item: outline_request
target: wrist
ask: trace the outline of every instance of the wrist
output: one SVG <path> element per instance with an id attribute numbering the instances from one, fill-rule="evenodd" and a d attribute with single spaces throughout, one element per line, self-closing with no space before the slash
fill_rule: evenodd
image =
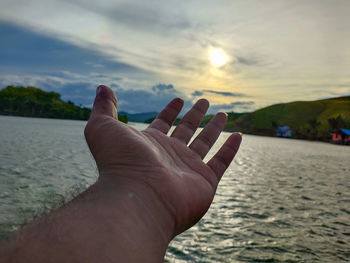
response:
<path id="1" fill-rule="evenodd" d="M 122 258 L 121 262 L 162 262 L 169 244 L 174 235 L 174 223 L 173 219 L 151 188 L 144 184 L 129 178 L 123 177 L 118 177 L 118 179 L 109 180 L 107 179 L 99 180 L 71 204 L 73 211 L 77 207 L 83 208 L 86 212 L 82 216 L 76 223 L 79 224 L 85 223 L 84 229 L 95 228 L 95 230 L 91 229 L 86 234 L 86 239 L 91 238 L 96 238 L 92 244 L 98 248 L 90 247 L 92 251 L 103 249 L 103 255 L 111 255 L 111 258 Z"/>
<path id="2" fill-rule="evenodd" d="M 49 258 L 57 260 L 51 262 L 59 262 L 62 258 L 66 262 L 108 262 L 112 259 L 119 259 L 115 262 L 163 262 L 164 256 L 169 243 L 173 236 L 174 224 L 170 215 L 164 208 L 154 192 L 146 185 L 135 182 L 131 178 L 118 178 L 118 180 L 99 180 L 71 202 L 48 215 L 33 221 L 19 232 L 20 239 L 16 239 L 3 251 L 4 255 L 14 260 L 25 259 L 29 262 L 47 262 Z"/>
<path id="3" fill-rule="evenodd" d="M 104 215 L 117 219 L 126 219 L 127 223 L 133 226 L 138 232 L 137 236 L 141 235 L 139 231 L 150 232 L 152 236 L 157 236 L 167 246 L 174 236 L 175 228 L 175 221 L 172 214 L 170 212 L 165 206 L 156 193 L 147 183 L 136 180 L 132 177 L 105 178 L 100 178 L 87 192 L 93 192 L 94 197 L 93 206 L 100 207 L 106 214 Z"/>
<path id="4" fill-rule="evenodd" d="M 174 236 L 175 222 L 173 217 L 166 208 L 152 188 L 145 183 L 135 179 L 127 173 L 127 177 L 121 176 L 108 178 L 105 173 L 87 192 L 86 197 L 83 195 L 83 202 L 89 202 L 90 194 L 93 199 L 91 203 L 93 210 L 98 209 L 98 221 L 102 224 L 106 224 L 107 228 L 106 231 L 111 231 L 114 236 L 118 236 L 117 240 L 118 244 L 113 245 L 131 257 L 137 256 L 142 257 L 139 262 L 154 262 L 163 261 L 164 256 L 170 242 Z M 146 261 L 147 257 L 153 260 Z M 132 260 L 126 262 L 132 262 Z"/>

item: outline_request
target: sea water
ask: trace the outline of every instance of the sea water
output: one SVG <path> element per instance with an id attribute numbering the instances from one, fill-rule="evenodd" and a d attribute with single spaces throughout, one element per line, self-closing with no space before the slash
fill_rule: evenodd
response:
<path id="1" fill-rule="evenodd" d="M 165 262 L 350 262 L 350 147 L 334 145 L 328 143 L 244 135 L 240 151 L 220 182 L 214 201 L 208 212 L 199 223 L 172 241 L 166 255 Z M 86 122 L 80 121 L 12 117 L 0 116 L 0 239 L 4 238 L 27 220 L 60 203 L 92 184 L 98 178 L 95 164 L 84 139 L 83 130 Z M 213 154 L 230 134 L 223 133 L 206 159 Z M 147 126 L 143 124 L 129 123 L 139 130 Z"/>

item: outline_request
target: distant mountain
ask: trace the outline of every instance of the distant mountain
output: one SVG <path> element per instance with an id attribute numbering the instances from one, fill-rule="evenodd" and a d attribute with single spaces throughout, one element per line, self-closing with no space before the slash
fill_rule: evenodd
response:
<path id="1" fill-rule="evenodd" d="M 299 101 L 288 103 L 277 104 L 260 109 L 251 113 L 244 114 L 234 121 L 228 123 L 230 127 L 226 127 L 226 130 L 235 131 L 240 131 L 251 134 L 275 136 L 276 130 L 278 126 L 290 126 L 294 138 L 298 138 L 318 140 L 328 140 L 331 131 L 338 128 L 350 128 L 350 96 L 313 101 Z"/>
<path id="2" fill-rule="evenodd" d="M 140 113 L 132 114 L 122 111 L 117 113 L 120 115 L 128 116 L 128 121 L 133 122 L 144 122 L 149 119 L 154 118 L 157 116 L 158 112 L 152 112 Z"/>

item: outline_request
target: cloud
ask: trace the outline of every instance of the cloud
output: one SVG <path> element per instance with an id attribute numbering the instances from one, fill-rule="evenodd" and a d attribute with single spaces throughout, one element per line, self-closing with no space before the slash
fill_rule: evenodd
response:
<path id="1" fill-rule="evenodd" d="M 142 1 L 120 2 L 122 3 L 115 2 L 106 4 L 94 1 L 82 1 L 76 0 L 74 1 L 70 1 L 78 6 L 86 9 L 91 12 L 96 13 L 104 17 L 107 17 L 118 24 L 138 31 L 149 32 L 156 32 L 164 34 L 168 34 L 171 32 L 187 29 L 191 27 L 190 21 L 176 4 L 173 8 L 169 8 L 169 2 L 166 6 L 160 2 L 146 4 Z"/>
<path id="2" fill-rule="evenodd" d="M 0 75 L 0 89 L 9 85 L 28 86 L 34 86 L 42 89 L 46 91 L 55 91 L 61 94 L 61 98 L 64 100 L 71 100 L 76 104 L 91 107 L 95 97 L 95 90 L 99 83 L 94 81 L 91 81 L 92 77 L 77 74 L 73 74 L 69 72 L 61 72 L 50 75 L 10 75 Z M 158 112 L 165 106 L 175 97 L 181 97 L 187 99 L 185 94 L 182 93 L 175 88 L 173 84 L 158 84 L 153 86 L 149 86 L 143 89 L 129 88 L 124 88 L 125 80 L 119 77 L 119 82 L 115 81 L 110 82 L 109 86 L 116 92 L 119 104 L 120 105 L 119 110 L 131 113 L 148 112 Z M 188 99 L 186 104 L 190 104 Z"/>
<path id="3" fill-rule="evenodd" d="M 236 59 L 239 64 L 242 64 L 247 66 L 258 65 L 260 64 L 260 61 L 256 59 L 252 58 L 245 57 L 241 56 L 236 56 Z"/>
<path id="4" fill-rule="evenodd" d="M 0 89 L 9 85 L 22 86 L 33 86 L 41 88 L 45 90 L 56 90 L 66 83 L 67 83 L 67 79 L 60 77 L 52 75 L 50 76 L 30 75 L 24 74 L 20 74 L 22 75 L 0 75 Z"/>
<path id="5" fill-rule="evenodd" d="M 109 86 L 113 89 L 114 88 L 120 88 L 120 85 L 115 83 L 113 83 Z"/>
<path id="6" fill-rule="evenodd" d="M 95 94 L 95 90 L 98 84 L 97 82 L 90 81 L 89 79 L 81 76 L 75 76 L 73 77 L 68 73 L 61 72 L 61 74 L 43 75 L 28 75 L 30 74 L 22 75 L 0 75 L 0 88 L 3 88 L 9 85 L 22 86 L 32 86 L 37 87 L 46 91 L 54 91 L 60 93 L 63 100 L 70 100 L 79 105 L 80 104 L 85 106 L 90 105 L 93 101 Z"/>
<path id="7" fill-rule="evenodd" d="M 335 92 L 342 93 L 347 91 L 334 86 L 340 81 L 348 81 L 349 53 L 344 51 L 348 48 L 350 38 L 346 31 L 350 26 L 347 12 L 350 2 L 345 0 L 336 5 L 329 1 L 311 0 L 298 4 L 287 1 L 272 1 L 262 6 L 258 0 L 248 1 L 206 1 L 192 0 L 182 1 L 102 0 L 97 2 L 90 0 L 37 0 L 33 1 L 13 0 L 3 0 L 0 10 L 0 21 L 10 21 L 22 27 L 7 23 L 0 22 L 0 75 L 4 78 L 9 75 L 17 75 L 16 83 L 38 83 L 46 88 L 57 89 L 69 83 L 78 87 L 82 83 L 92 83 L 91 89 L 96 84 L 102 83 L 126 90 L 143 90 L 156 94 L 152 87 L 160 81 L 170 80 L 179 91 L 192 93 L 194 97 L 207 93 L 223 101 L 238 97 L 235 88 L 240 85 L 239 91 L 249 94 L 257 94 L 254 100 L 261 105 L 270 103 L 294 100 L 312 99 L 319 96 L 317 90 L 322 90 L 324 94 L 331 89 Z M 221 68 L 219 75 L 214 74 L 208 60 L 208 51 L 212 46 L 224 49 L 233 61 Z M 330 83 L 334 82 L 332 87 L 314 87 L 308 84 L 303 88 L 293 87 L 281 90 L 294 82 L 315 84 L 321 80 Z M 205 90 L 215 86 L 224 93 L 203 91 L 193 92 L 193 83 Z M 61 75 L 63 71 L 84 75 L 84 77 Z M 324 10 L 332 10 L 327 16 L 322 15 Z M 171 93 L 172 89 L 156 92 Z M 252 8 L 255 4 L 258 8 Z"/>
<path id="8" fill-rule="evenodd" d="M 210 107 L 208 111 L 209 114 L 214 114 L 220 111 L 229 112 L 233 111 L 238 112 L 245 112 L 253 110 L 253 105 L 255 105 L 255 102 L 251 101 L 235 101 L 237 102 L 233 102 L 224 104 L 214 104 L 210 105 Z M 194 98 L 202 96 L 206 93 L 216 94 L 219 95 L 227 97 L 249 97 L 244 94 L 240 93 L 228 92 L 223 92 L 211 90 L 204 90 L 200 91 L 195 91 L 191 93 L 192 98 Z M 188 105 L 184 104 L 189 108 L 190 107 L 189 103 Z"/>
<path id="9" fill-rule="evenodd" d="M 205 93 L 201 91 L 194 91 L 191 95 L 194 97 L 198 97 L 203 95 Z"/>
<path id="10" fill-rule="evenodd" d="M 90 65 L 93 67 L 98 68 L 103 68 L 104 66 L 104 65 L 91 62 L 87 61 L 89 62 L 85 62 L 85 64 Z"/>
<path id="11" fill-rule="evenodd" d="M 204 92 L 209 93 L 225 96 L 232 97 L 246 97 L 248 96 L 242 93 L 228 92 L 224 92 L 212 90 L 204 90 Z"/>
<path id="12" fill-rule="evenodd" d="M 253 105 L 256 103 L 252 101 L 236 101 L 238 102 L 233 102 L 225 104 L 221 104 L 211 105 L 210 110 L 211 113 L 215 113 L 220 111 L 229 112 L 243 112 L 252 111 L 253 109 Z"/>
<path id="13" fill-rule="evenodd" d="M 173 85 L 171 84 L 168 85 L 164 84 L 159 84 L 154 86 L 153 85 L 152 90 L 156 92 L 163 91 L 173 91 L 175 90 Z"/>
<path id="14" fill-rule="evenodd" d="M 186 96 L 179 91 L 171 84 L 158 84 L 147 90 L 116 88 L 117 99 L 121 102 L 120 110 L 130 112 L 128 113 L 150 112 L 154 111 L 158 112 L 166 106 L 170 101 L 176 97 L 181 97 L 186 99 Z"/>
<path id="15" fill-rule="evenodd" d="M 226 92 L 211 90 L 205 89 L 207 90 L 198 91 L 198 90 L 193 92 L 191 95 L 193 97 L 197 97 L 202 96 L 206 93 L 214 94 L 227 97 L 250 97 L 242 93 L 232 92 Z"/>
<path id="16" fill-rule="evenodd" d="M 77 73 L 84 73 L 101 70 L 105 72 L 140 73 L 145 71 L 133 65 L 123 62 L 112 60 L 105 54 L 99 52 L 94 49 L 82 48 L 43 34 L 38 33 L 10 23 L 0 22 L 0 33 L 1 37 L 0 60 L 1 62 L 0 69 L 2 73 L 6 73 L 13 72 L 13 67 L 18 72 L 29 72 L 34 71 L 38 72 L 59 71 L 65 70 Z"/>
<path id="17" fill-rule="evenodd" d="M 254 52 L 241 49 L 243 50 L 238 50 L 236 51 L 237 55 L 235 55 L 233 60 L 232 61 L 232 65 L 237 67 L 241 69 L 242 70 L 247 68 L 248 67 L 257 67 L 267 69 L 267 68 L 272 69 L 278 67 L 279 67 L 278 60 L 275 59 L 271 57 L 266 56 L 263 52 L 259 52 L 255 51 Z"/>

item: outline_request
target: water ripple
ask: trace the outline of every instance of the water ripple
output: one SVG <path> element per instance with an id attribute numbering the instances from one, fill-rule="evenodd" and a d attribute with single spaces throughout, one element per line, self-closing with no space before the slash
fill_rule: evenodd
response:
<path id="1" fill-rule="evenodd" d="M 222 179 L 211 207 L 203 219 L 192 228 L 174 239 L 171 243 L 167 252 L 165 262 L 185 263 L 190 262 L 350 262 L 350 169 L 349 165 L 350 147 L 341 147 L 324 143 L 292 140 L 244 135 L 240 151 Z M 96 168 L 83 137 L 84 122 L 26 118 L 0 117 L 0 239 L 16 229 L 25 219 L 66 198 L 70 193 L 86 187 L 96 180 Z M 224 133 L 213 148 L 214 152 L 230 134 Z M 214 154 L 210 153 L 205 160 L 209 159 Z M 142 125 L 136 124 L 135 127 L 142 129 Z"/>

